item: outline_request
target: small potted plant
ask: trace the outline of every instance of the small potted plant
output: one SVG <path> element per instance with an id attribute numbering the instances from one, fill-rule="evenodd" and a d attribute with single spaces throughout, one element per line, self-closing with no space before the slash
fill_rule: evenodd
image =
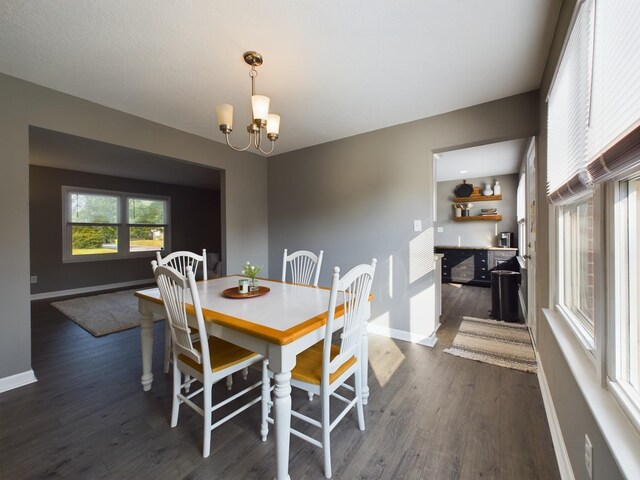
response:
<path id="1" fill-rule="evenodd" d="M 250 291 L 257 291 L 258 287 L 256 278 L 263 266 L 253 265 L 248 261 L 245 264 L 242 269 L 242 274 L 250 278 L 251 282 L 250 283 Z"/>

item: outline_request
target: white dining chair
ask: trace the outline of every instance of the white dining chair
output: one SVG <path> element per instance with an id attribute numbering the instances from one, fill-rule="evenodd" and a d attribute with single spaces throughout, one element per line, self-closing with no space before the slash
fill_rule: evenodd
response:
<path id="1" fill-rule="evenodd" d="M 286 283 L 287 271 L 291 273 L 290 283 L 318 286 L 318 282 L 323 256 L 323 249 L 317 255 L 309 251 L 301 250 L 288 254 L 288 250 L 284 249 L 282 272 L 282 281 Z"/>
<path id="2" fill-rule="evenodd" d="M 202 256 L 189 251 L 175 251 L 162 258 L 160 251 L 156 251 L 156 261 L 159 266 L 169 266 L 179 271 L 182 275 L 186 275 L 186 267 L 190 266 L 197 277 L 198 264 L 202 263 L 202 276 L 203 280 L 207 280 L 207 258 L 206 249 L 202 249 Z M 171 338 L 169 329 L 165 329 L 165 344 L 164 367 L 164 373 L 168 373 L 171 360 Z M 232 387 L 228 386 L 229 390 Z"/>
<path id="3" fill-rule="evenodd" d="M 291 415 L 321 429 L 321 441 L 291 427 L 291 434 L 323 449 L 325 478 L 332 478 L 330 443 L 330 433 L 351 408 L 356 407 L 359 430 L 364 431 L 365 426 L 362 399 L 361 356 L 362 328 L 366 328 L 366 313 L 377 261 L 374 257 L 370 265 L 364 264 L 356 266 L 340 278 L 340 269 L 335 266 L 331 284 L 325 339 L 297 355 L 296 365 L 291 373 L 291 385 L 321 397 L 321 422 L 293 409 Z M 330 416 L 330 401 L 332 397 L 347 404 L 331 422 Z M 337 344 L 332 343 L 336 313 L 344 319 Z M 273 419 L 264 415 L 261 430 L 264 441 L 268 432 L 268 423 L 273 423 Z M 352 397 L 348 398 L 337 392 L 340 387 L 352 392 Z M 352 377 L 354 378 L 353 386 L 345 383 Z M 266 409 L 273 404 L 269 398 Z"/>
<path id="4" fill-rule="evenodd" d="M 262 386 L 262 381 L 257 382 L 221 402 L 213 402 L 213 385 L 233 373 L 261 361 L 265 370 L 264 358 L 260 355 L 218 338 L 208 336 L 205 328 L 204 319 L 194 276 L 191 266 L 186 266 L 186 277 L 174 268 L 167 266 L 158 266 L 156 261 L 152 262 L 155 277 L 164 304 L 172 339 L 173 373 L 173 386 L 171 424 L 172 429 L 177 425 L 180 405 L 184 403 L 204 417 L 203 458 L 210 456 L 211 444 L 211 434 L 214 429 L 261 400 L 263 393 L 243 404 L 214 423 L 212 417 L 214 412 L 256 389 Z M 194 342 L 187 319 L 187 303 L 193 304 L 198 327 L 199 341 Z M 202 387 L 191 393 L 187 393 L 187 388 L 195 381 L 201 382 Z M 202 408 L 195 404 L 192 399 L 201 393 L 203 394 Z M 185 375 L 184 383 L 181 375 Z"/>
<path id="5" fill-rule="evenodd" d="M 179 251 L 173 252 L 163 258 L 158 250 L 156 253 L 157 262 L 159 266 L 169 266 L 175 269 L 186 276 L 186 268 L 191 266 L 194 276 L 197 275 L 198 266 L 202 263 L 202 280 L 206 281 L 208 277 L 207 254 L 206 249 L 202 249 L 202 256 L 189 251 Z M 171 354 L 171 338 L 169 330 L 165 329 L 165 338 L 164 373 L 168 373 L 172 357 Z M 233 380 L 232 376 L 229 376 L 226 381 L 227 390 L 232 390 Z M 248 369 L 242 371 L 243 379 L 247 379 L 248 373 Z M 197 340 L 197 333 L 193 340 Z"/>

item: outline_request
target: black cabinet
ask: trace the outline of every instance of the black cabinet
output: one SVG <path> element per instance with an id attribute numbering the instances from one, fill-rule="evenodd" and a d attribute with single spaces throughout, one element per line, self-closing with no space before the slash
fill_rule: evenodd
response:
<path id="1" fill-rule="evenodd" d="M 517 270 L 517 264 L 516 257 L 517 250 L 513 249 L 505 250 L 500 250 L 476 248 L 460 248 L 436 247 L 434 252 L 444 254 L 442 261 L 442 281 L 445 282 L 461 283 L 489 287 L 491 286 L 491 277 L 490 272 L 495 269 L 508 270 Z"/>

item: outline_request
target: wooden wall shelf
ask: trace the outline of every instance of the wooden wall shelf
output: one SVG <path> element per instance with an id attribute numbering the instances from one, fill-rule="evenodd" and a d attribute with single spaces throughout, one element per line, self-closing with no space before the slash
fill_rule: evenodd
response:
<path id="1" fill-rule="evenodd" d="M 475 221 L 502 221 L 502 215 L 480 215 L 478 216 L 454 217 L 454 221 L 458 222 Z"/>
<path id="2" fill-rule="evenodd" d="M 502 200 L 502 194 L 498 195 L 485 196 L 481 195 L 473 195 L 469 197 L 454 197 L 454 203 L 469 203 L 483 201 L 498 201 Z"/>

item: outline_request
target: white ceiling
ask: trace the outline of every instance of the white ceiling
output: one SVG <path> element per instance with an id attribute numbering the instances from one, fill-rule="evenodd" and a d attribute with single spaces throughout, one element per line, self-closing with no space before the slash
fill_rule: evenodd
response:
<path id="1" fill-rule="evenodd" d="M 523 157 L 526 139 L 514 140 L 443 152 L 436 155 L 436 178 L 438 182 L 445 181 L 468 179 L 517 173 L 520 171 L 520 165 Z"/>
<path id="2" fill-rule="evenodd" d="M 282 116 L 281 136 L 277 143 L 278 154 L 537 89 L 540 82 L 561 0 L 496 0 L 474 1 L 424 0 L 277 0 L 218 1 L 132 0 L 58 0 L 54 2 L 7 0 L 0 2 L 0 72 L 20 78 L 217 141 L 224 141 L 215 117 L 215 104 L 227 102 L 236 106 L 234 143 L 244 145 L 249 106 L 250 82 L 242 52 L 256 49 L 265 59 L 257 80 L 257 91 L 271 97 L 272 110 Z"/>

